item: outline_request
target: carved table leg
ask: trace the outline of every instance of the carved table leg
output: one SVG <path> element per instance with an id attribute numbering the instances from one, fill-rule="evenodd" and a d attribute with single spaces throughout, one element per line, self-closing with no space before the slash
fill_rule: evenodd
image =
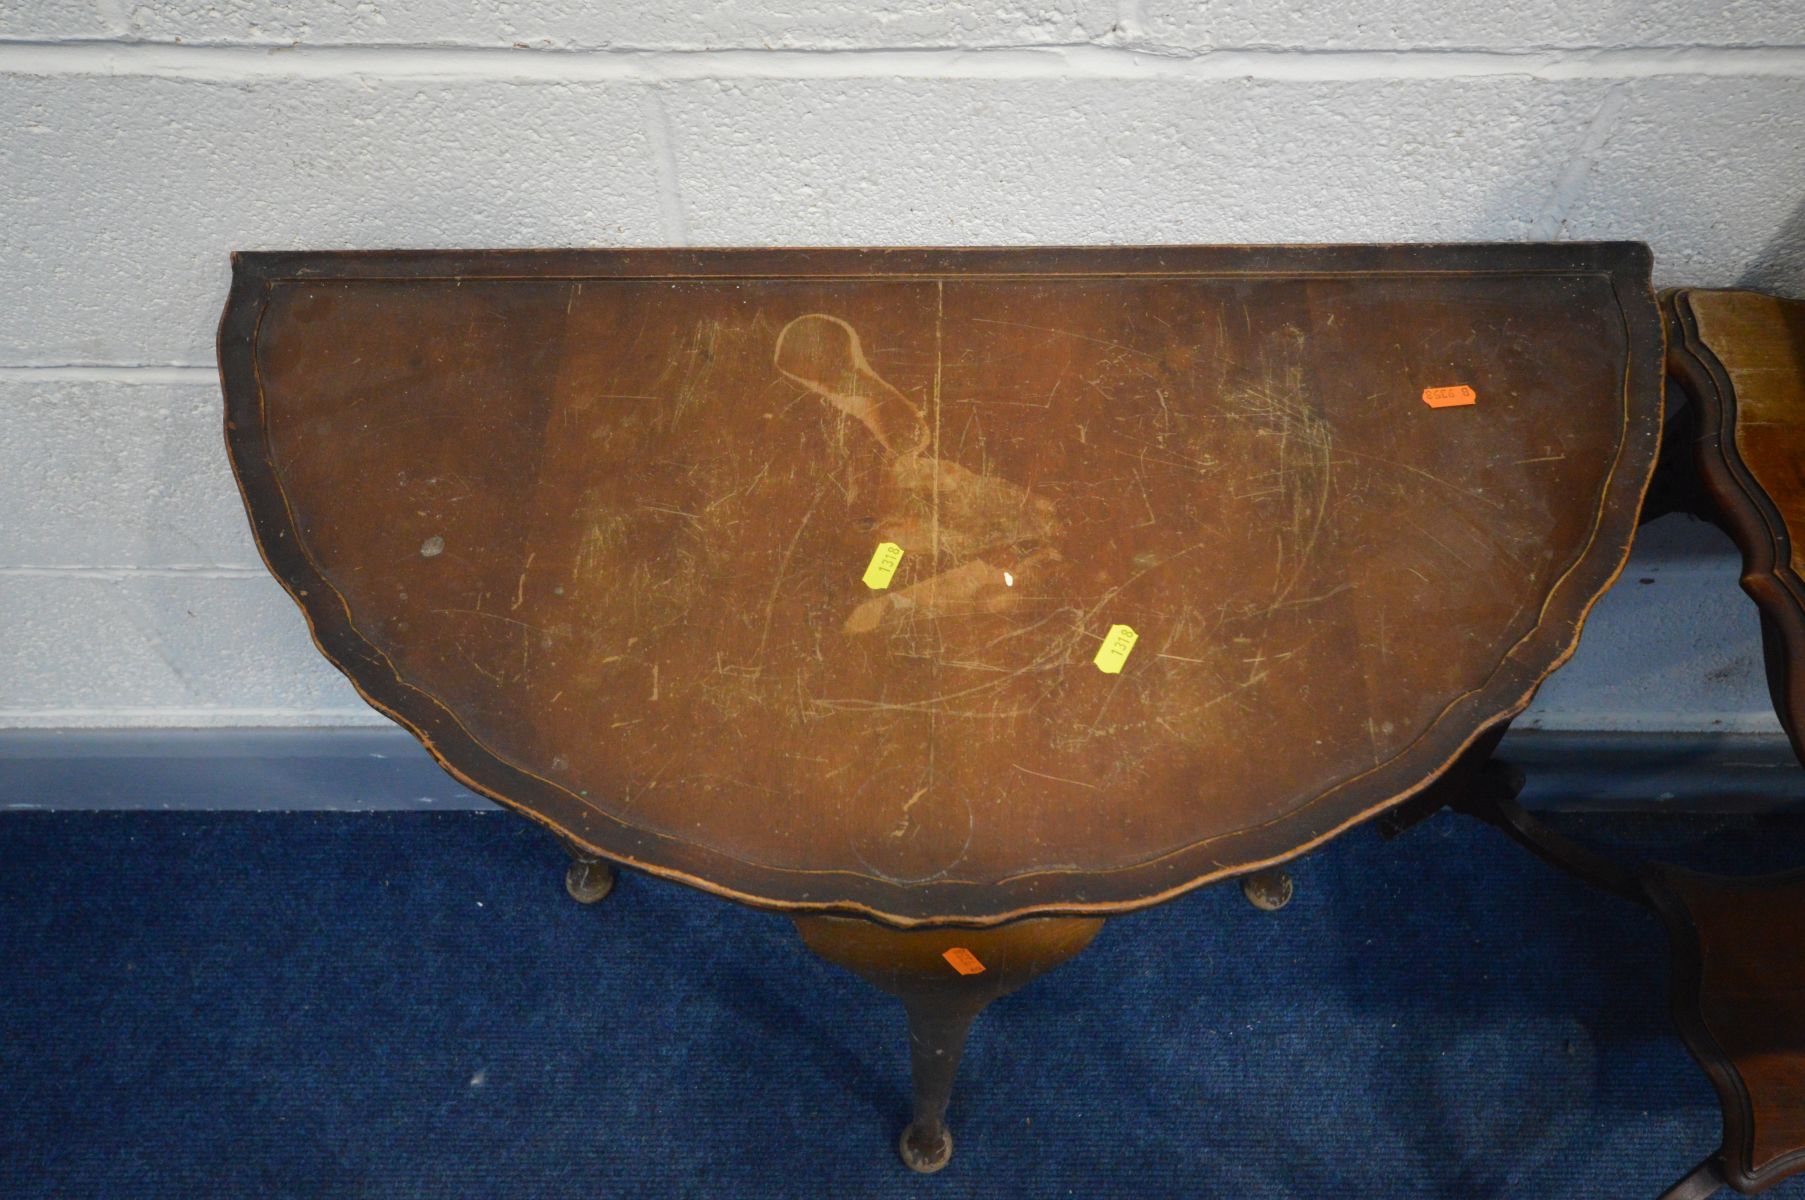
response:
<path id="1" fill-rule="evenodd" d="M 898 930 L 855 918 L 798 917 L 794 923 L 808 948 L 903 1000 L 908 1019 L 914 1092 L 912 1119 L 899 1140 L 900 1155 L 910 1168 L 924 1174 L 939 1170 L 951 1159 L 953 1141 L 944 1117 L 971 1021 L 988 1003 L 1015 990 L 1078 953 L 1093 939 L 1103 923 L 1097 919 L 1037 918 L 990 929 Z"/>
<path id="2" fill-rule="evenodd" d="M 596 903 L 608 896 L 615 885 L 615 875 L 612 866 L 604 860 L 587 852 L 571 842 L 565 840 L 564 844 L 572 859 L 565 875 L 566 890 L 573 899 L 582 904 Z"/>
<path id="3" fill-rule="evenodd" d="M 899 1152 L 906 1165 L 920 1173 L 933 1173 L 950 1162 L 953 1146 L 952 1135 L 945 1122 L 954 1080 L 971 1024 L 981 1006 L 939 1005 L 932 1002 L 904 999 L 908 1020 L 913 1091 L 912 1118 L 899 1137 Z"/>
<path id="4" fill-rule="evenodd" d="M 1751 1195 L 1805 1168 L 1805 1025 L 1805 870 L 1766 876 L 1718 877 L 1655 863 L 1627 866 L 1561 834 L 1505 795 L 1493 795 L 1486 806 L 1473 810 L 1545 860 L 1623 898 L 1653 907 L 1667 926 L 1672 954 L 1670 976 L 1672 1011 L 1683 1040 L 1718 1092 L 1724 1127 L 1722 1148 L 1664 1194 L 1664 1200 L 1699 1200 L 1726 1185 Z"/>
<path id="5" fill-rule="evenodd" d="M 1649 898 L 1667 926 L 1672 950 L 1670 979 L 1672 1012 L 1684 1042 L 1717 1091 L 1723 1116 L 1724 1142 L 1709 1164 L 1719 1181 L 1744 1194 L 1754 1194 L 1805 1170 L 1805 870 L 1765 876 L 1713 876 L 1652 863 L 1641 872 Z"/>

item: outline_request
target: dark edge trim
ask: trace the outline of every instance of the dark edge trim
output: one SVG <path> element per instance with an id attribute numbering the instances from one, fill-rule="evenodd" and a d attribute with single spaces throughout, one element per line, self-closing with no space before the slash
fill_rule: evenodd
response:
<path id="1" fill-rule="evenodd" d="M 1792 546 L 1783 518 L 1745 464 L 1734 442 L 1738 400 L 1726 369 L 1700 336 L 1690 299 L 1698 290 L 1680 290 L 1667 296 L 1666 314 L 1671 327 L 1668 371 L 1688 396 L 1697 415 L 1692 456 L 1711 510 L 1705 514 L 1734 540 L 1743 556 L 1742 586 L 1761 612 L 1770 688 L 1779 719 L 1800 759 L 1805 760 L 1805 670 L 1798 665 L 1805 662 L 1805 581 L 1791 567 Z"/>
<path id="2" fill-rule="evenodd" d="M 1028 247 L 625 248 L 619 249 L 288 251 L 234 253 L 237 269 L 258 280 L 399 279 L 619 278 L 848 277 L 929 274 L 1058 276 L 1063 273 L 1102 276 L 1203 272 L 1214 274 L 1343 273 L 1616 273 L 1637 259 L 1650 257 L 1646 245 L 1636 242 L 1513 243 L 1215 246 Z M 1025 257 L 1036 265 L 1023 269 Z"/>
<path id="3" fill-rule="evenodd" d="M 1805 879 L 1805 869 L 1729 880 L 1660 864 L 1651 864 L 1643 871 L 1642 884 L 1647 903 L 1661 917 L 1670 937 L 1670 1005 L 1672 1018 L 1694 1060 L 1709 1078 L 1718 1097 L 1722 1114 L 1723 1140 L 1719 1160 L 1726 1182 L 1739 1193 L 1756 1193 L 1805 1168 L 1805 1147 L 1784 1153 L 1757 1167 L 1753 1161 L 1754 1113 L 1747 1087 L 1733 1060 L 1710 1033 L 1701 1012 L 1703 961 L 1696 926 L 1682 897 L 1672 884 L 1675 878 L 1696 878 L 1721 889 L 1726 883 L 1749 888 L 1789 885 Z"/>
<path id="4" fill-rule="evenodd" d="M 234 255 L 234 282 L 220 326 L 219 351 L 229 453 L 263 561 L 302 608 L 315 644 L 371 705 L 411 730 L 453 777 L 599 855 L 756 906 L 789 912 L 853 913 L 898 926 L 992 925 L 1032 915 L 1108 915 L 1146 907 L 1212 882 L 1289 860 L 1416 794 L 1447 770 L 1472 744 L 1526 707 L 1543 678 L 1572 656 L 1586 614 L 1622 570 L 1659 445 L 1663 333 L 1650 280 L 1651 253 L 1640 243 L 1408 247 L 1402 267 L 1385 247 L 1197 247 L 1120 250 L 810 250 L 805 261 L 787 250 L 302 253 Z M 1453 701 L 1419 741 L 1387 763 L 1349 780 L 1284 817 L 1107 873 L 1046 871 L 985 883 L 952 880 L 902 885 L 852 871 L 798 872 L 754 864 L 625 824 L 495 756 L 431 697 L 400 680 L 391 663 L 357 633 L 343 600 L 318 573 L 299 544 L 265 441 L 254 341 L 275 280 L 328 278 L 544 277 L 562 269 L 593 278 L 623 278 L 643 271 L 671 275 L 884 275 L 912 272 L 1047 275 L 1058 265 L 1079 274 L 1123 275 L 1124 261 L 1149 273 L 1322 275 L 1370 271 L 1392 275 L 1461 271 L 1607 274 L 1625 327 L 1623 437 L 1598 499 L 1592 540 L 1549 592 L 1537 625 L 1505 653 L 1487 684 Z M 575 818 L 566 824 L 514 797 L 532 796 Z M 1030 255 L 1041 270 L 1010 265 Z"/>

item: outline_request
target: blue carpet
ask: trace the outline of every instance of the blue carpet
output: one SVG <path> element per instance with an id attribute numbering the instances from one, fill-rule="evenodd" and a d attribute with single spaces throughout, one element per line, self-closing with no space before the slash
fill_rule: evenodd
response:
<path id="1" fill-rule="evenodd" d="M 16 813 L 0 816 L 0 1182 L 5 1196 L 645 1196 L 1630 1197 L 1655 1195 L 1717 1143 L 1714 1095 L 1669 1029 L 1663 933 L 1647 912 L 1569 881 L 1475 823 L 1446 814 L 1389 843 L 1361 829 L 1297 866 L 1298 899 L 1278 915 L 1253 911 L 1230 886 L 1111 923 L 1088 953 L 985 1013 L 974 1030 L 953 1112 L 958 1154 L 940 1176 L 910 1177 L 893 1154 L 908 1089 L 900 1007 L 804 951 L 786 921 L 653 880 L 628 876 L 604 904 L 583 909 L 562 893 L 560 849 L 529 823 L 501 814 Z M 1797 1179 L 1769 1195 L 1805 1197 Z"/>

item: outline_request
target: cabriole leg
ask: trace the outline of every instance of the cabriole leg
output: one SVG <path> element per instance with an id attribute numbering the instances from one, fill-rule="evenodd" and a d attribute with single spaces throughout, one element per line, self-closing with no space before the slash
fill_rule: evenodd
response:
<path id="1" fill-rule="evenodd" d="M 902 1159 L 912 1169 L 926 1174 L 943 1168 L 951 1158 L 953 1141 L 945 1119 L 954 1080 L 972 1020 L 988 1003 L 1013 991 L 1084 949 L 1102 926 L 1100 919 L 1035 918 L 992 929 L 898 930 L 855 918 L 803 917 L 794 920 L 808 948 L 901 999 L 907 1012 L 913 1080 L 913 1115 L 899 1142 Z"/>

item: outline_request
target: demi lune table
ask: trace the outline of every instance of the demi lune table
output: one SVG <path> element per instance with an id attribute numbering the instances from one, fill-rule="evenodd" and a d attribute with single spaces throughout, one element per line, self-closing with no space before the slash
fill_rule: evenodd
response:
<path id="1" fill-rule="evenodd" d="M 1703 1200 L 1727 1186 L 1742 1194 L 1757 1194 L 1805 1169 L 1805 870 L 1795 866 L 1776 874 L 1718 874 L 1593 846 L 1515 803 L 1522 774 L 1494 761 L 1454 797 L 1440 787 L 1408 809 L 1419 820 L 1436 798 L 1489 822 L 1550 863 L 1659 915 L 1670 937 L 1669 1000 L 1676 1028 L 1717 1092 L 1724 1132 L 1719 1146 L 1662 1194 L 1662 1200 Z M 1643 522 L 1680 510 L 1718 524 L 1742 551 L 1744 588 L 1759 608 L 1771 698 L 1796 755 L 1805 756 L 1805 582 L 1798 533 L 1805 516 L 1805 303 L 1744 291 L 1681 289 L 1661 297 L 1667 332 L 1666 368 L 1677 402 L 1666 418 L 1663 452 L 1642 511 Z"/>
<path id="2" fill-rule="evenodd" d="M 1744 291 L 1683 289 L 1665 296 L 1669 372 L 1686 401 L 1679 424 L 1681 461 L 1687 465 L 1693 511 L 1723 528 L 1737 544 L 1743 558 L 1743 586 L 1760 611 L 1767 676 L 1777 715 L 1800 759 L 1805 757 L 1805 302 Z M 1660 868 L 1644 873 L 1644 892 L 1666 921 L 1675 950 L 1672 995 L 1677 1026 L 1718 1093 L 1725 1131 L 1720 1149 L 1695 1172 L 1694 1197 L 1721 1183 L 1749 1195 L 1805 1170 L 1805 867 L 1774 876 L 1729 878 Z"/>
<path id="3" fill-rule="evenodd" d="M 459 780 L 555 830 L 579 858 L 573 893 L 598 896 L 617 863 L 791 915 L 808 947 L 903 998 L 910 1029 L 916 1110 L 901 1142 L 909 1166 L 932 1171 L 952 1154 L 944 1113 L 968 1024 L 984 1005 L 1081 950 L 1106 918 L 1236 875 L 1265 880 L 1252 896 L 1282 903 L 1271 869 L 1415 794 L 1488 747 L 1574 645 L 1585 613 L 1622 566 L 1660 438 L 1662 336 L 1644 246 L 1569 245 L 961 250 L 648 250 L 240 254 L 219 336 L 229 449 L 263 556 L 304 612 L 316 642 L 370 703 L 412 731 Z"/>

